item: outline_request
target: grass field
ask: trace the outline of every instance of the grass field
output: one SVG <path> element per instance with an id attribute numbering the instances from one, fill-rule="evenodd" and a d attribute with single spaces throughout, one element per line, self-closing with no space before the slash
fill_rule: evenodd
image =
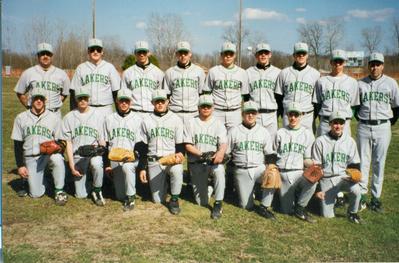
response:
<path id="1" fill-rule="evenodd" d="M 3 248 L 5 262 L 198 262 L 277 262 L 330 261 L 399 261 L 399 125 L 393 128 L 393 134 L 387 163 L 384 189 L 382 199 L 386 210 L 382 215 L 368 211 L 360 212 L 365 224 L 355 225 L 346 220 L 344 208 L 338 209 L 336 219 L 324 219 L 315 214 L 317 224 L 307 224 L 292 217 L 276 213 L 278 221 L 272 222 L 264 219 L 255 213 L 245 211 L 230 203 L 225 203 L 223 216 L 218 222 L 210 219 L 209 209 L 193 205 L 190 193 L 187 189 L 183 192 L 182 213 L 178 216 L 171 215 L 164 206 L 154 204 L 148 200 L 148 192 L 143 191 L 134 210 L 128 213 L 122 212 L 121 203 L 107 198 L 106 207 L 97 207 L 89 200 L 78 200 L 70 196 L 66 207 L 56 207 L 51 197 L 47 196 L 34 200 L 30 198 L 18 198 L 15 190 L 21 181 L 12 171 L 15 167 L 12 144 L 10 137 L 13 121 L 17 114 L 23 110 L 12 91 L 17 79 L 3 78 L 3 175 L 2 179 L 3 193 Z M 311 207 L 317 208 L 315 201 Z"/>

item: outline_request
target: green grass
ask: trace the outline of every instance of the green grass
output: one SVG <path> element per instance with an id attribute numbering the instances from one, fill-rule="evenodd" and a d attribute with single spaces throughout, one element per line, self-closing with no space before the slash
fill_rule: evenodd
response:
<path id="1" fill-rule="evenodd" d="M 171 216 L 164 206 L 138 199 L 135 211 L 124 213 L 119 202 L 108 199 L 105 207 L 96 207 L 88 200 L 78 200 L 70 196 L 66 207 L 56 207 L 51 197 L 46 196 L 36 200 L 29 198 L 19 198 L 12 187 L 19 182 L 18 177 L 10 172 L 15 166 L 12 144 L 10 137 L 13 120 L 17 114 L 23 110 L 12 91 L 17 79 L 3 78 L 3 97 L 3 241 L 5 262 L 272 262 L 281 261 L 292 262 L 315 261 L 399 261 L 399 182 L 397 157 L 399 153 L 399 126 L 393 127 L 393 134 L 388 158 L 382 199 L 385 206 L 385 214 L 377 214 L 367 211 L 360 213 L 365 222 L 363 225 L 354 225 L 347 221 L 344 208 L 338 209 L 336 219 L 325 219 L 315 215 L 317 224 L 308 224 L 289 216 L 277 214 L 278 222 L 272 222 L 262 218 L 255 213 L 242 210 L 231 204 L 225 203 L 223 217 L 218 221 L 211 221 L 209 209 L 194 205 L 188 192 L 185 192 L 182 204 L 182 213 L 178 216 Z"/>

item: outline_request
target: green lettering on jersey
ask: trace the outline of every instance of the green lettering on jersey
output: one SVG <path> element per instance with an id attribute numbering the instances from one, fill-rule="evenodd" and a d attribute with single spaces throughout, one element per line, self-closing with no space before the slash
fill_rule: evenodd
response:
<path id="1" fill-rule="evenodd" d="M 305 82 L 297 81 L 293 82 L 291 82 L 288 87 L 287 91 L 289 92 L 287 93 L 293 93 L 298 91 L 302 91 L 309 94 L 313 94 L 313 86 Z"/>
<path id="2" fill-rule="evenodd" d="M 158 137 L 162 137 L 172 139 L 174 139 L 175 135 L 174 131 L 165 127 L 155 127 L 157 128 L 150 129 L 150 139 L 152 139 Z"/>

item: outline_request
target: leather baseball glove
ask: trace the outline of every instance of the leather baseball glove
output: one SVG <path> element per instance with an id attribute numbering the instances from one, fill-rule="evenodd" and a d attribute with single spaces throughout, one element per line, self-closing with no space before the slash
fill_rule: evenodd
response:
<path id="1" fill-rule="evenodd" d="M 269 164 L 266 169 L 262 176 L 262 181 L 261 188 L 268 189 L 279 189 L 281 186 L 281 178 L 280 173 L 277 166 L 274 164 Z"/>
<path id="2" fill-rule="evenodd" d="M 134 152 L 130 150 L 122 148 L 112 148 L 108 155 L 108 159 L 112 161 L 119 162 L 131 162 L 135 161 L 136 158 Z"/>
<path id="3" fill-rule="evenodd" d="M 311 183 L 315 183 L 319 181 L 323 176 L 324 174 L 321 166 L 316 164 L 314 164 L 304 170 L 303 176 Z"/>
<path id="4" fill-rule="evenodd" d="M 347 171 L 346 172 L 348 176 L 349 176 L 351 181 L 355 183 L 359 183 L 361 181 L 362 175 L 360 170 L 358 169 L 353 168 L 349 168 L 345 170 Z"/>
<path id="5" fill-rule="evenodd" d="M 199 158 L 198 163 L 205 163 L 209 165 L 212 165 L 214 160 L 213 156 L 214 156 L 216 152 L 214 151 L 210 151 L 202 153 L 201 157 Z M 228 155 L 226 154 L 225 153 L 223 159 L 222 163 L 225 164 L 229 159 Z"/>
<path id="6" fill-rule="evenodd" d="M 90 145 L 83 145 L 78 148 L 77 153 L 82 157 L 87 157 L 102 156 L 106 152 L 106 148 L 104 146 Z"/>
<path id="7" fill-rule="evenodd" d="M 43 154 L 50 155 L 55 153 L 59 153 L 62 152 L 62 148 L 61 147 L 57 142 L 53 140 L 54 141 L 47 141 L 40 144 L 40 153 Z"/>
<path id="8" fill-rule="evenodd" d="M 179 164 L 183 163 L 185 159 L 184 156 L 179 155 L 175 154 L 172 154 L 165 156 L 159 159 L 159 163 L 162 165 L 167 165 L 165 166 Z"/>

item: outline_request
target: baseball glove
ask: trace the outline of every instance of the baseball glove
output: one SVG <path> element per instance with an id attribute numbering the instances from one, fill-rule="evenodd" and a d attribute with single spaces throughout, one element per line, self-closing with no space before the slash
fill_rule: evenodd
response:
<path id="1" fill-rule="evenodd" d="M 179 164 L 183 163 L 185 159 L 184 156 L 182 158 L 176 154 L 172 154 L 165 156 L 159 159 L 159 163 L 162 165 L 167 165 L 165 166 Z"/>
<path id="2" fill-rule="evenodd" d="M 323 176 L 324 174 L 322 169 L 320 165 L 318 165 L 314 164 L 304 170 L 303 176 L 311 183 L 315 183 L 319 181 Z"/>
<path id="3" fill-rule="evenodd" d="M 59 153 L 62 152 L 62 148 L 61 147 L 57 142 L 53 140 L 54 141 L 47 141 L 40 144 L 40 153 L 43 154 L 50 155 L 55 153 Z"/>
<path id="4" fill-rule="evenodd" d="M 82 157 L 86 157 L 103 156 L 106 151 L 105 147 L 101 146 L 93 145 L 83 145 L 78 148 L 77 153 Z"/>
<path id="5" fill-rule="evenodd" d="M 205 163 L 209 165 L 212 165 L 214 160 L 213 156 L 214 156 L 216 152 L 212 151 L 210 151 L 202 153 L 201 157 L 199 158 L 198 163 Z M 222 163 L 225 164 L 229 159 L 228 155 L 226 154 L 225 153 L 223 159 Z"/>
<path id="6" fill-rule="evenodd" d="M 349 176 L 351 181 L 355 183 L 359 183 L 361 181 L 362 175 L 360 170 L 358 169 L 353 168 L 349 168 L 345 170 L 347 171 L 346 172 L 348 176 Z"/>
<path id="7" fill-rule="evenodd" d="M 122 148 L 112 148 L 108 155 L 109 160 L 117 162 L 132 162 L 136 159 L 135 156 L 134 152 L 130 150 Z"/>
<path id="8" fill-rule="evenodd" d="M 277 166 L 274 164 L 269 164 L 266 169 L 262 176 L 262 181 L 261 188 L 268 189 L 279 189 L 281 186 L 281 178 L 280 173 Z"/>

